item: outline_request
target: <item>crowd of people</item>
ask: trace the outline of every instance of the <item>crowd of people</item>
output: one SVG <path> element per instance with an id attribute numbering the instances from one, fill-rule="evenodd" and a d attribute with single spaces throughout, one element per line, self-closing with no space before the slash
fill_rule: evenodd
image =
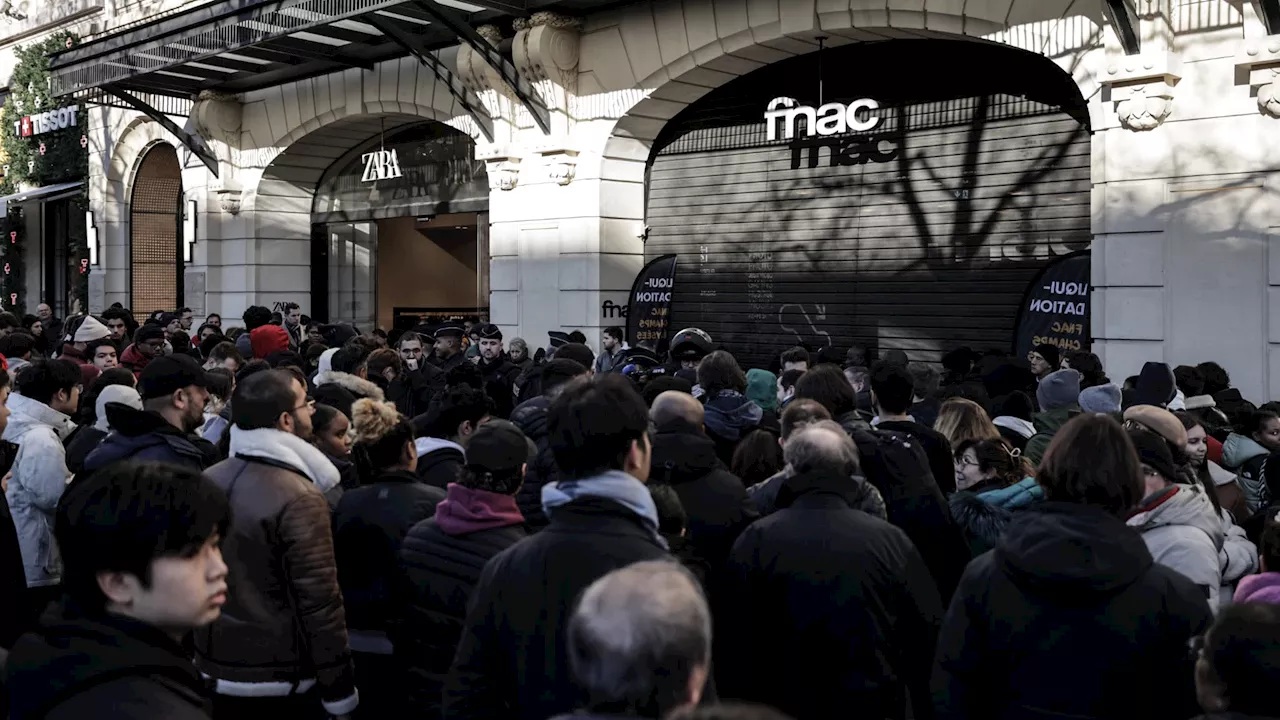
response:
<path id="1" fill-rule="evenodd" d="M 0 645 L 6 652 L 3 688 L 12 719 L 117 718 L 641 718 L 773 720 L 820 718 L 1280 718 L 1269 684 L 1280 679 L 1280 459 L 1280 403 L 1251 404 L 1218 363 L 1173 367 L 1155 361 L 1117 385 L 1095 355 L 1039 345 L 1026 358 L 957 348 L 936 368 L 898 350 L 780 348 L 770 367 L 745 369 L 702 329 L 683 329 L 662 349 L 627 345 L 621 328 L 606 328 L 598 355 L 579 332 L 552 331 L 540 349 L 490 323 L 451 322 L 384 333 L 307 319 L 292 302 L 278 312 L 251 306 L 234 329 L 212 314 L 192 333 L 192 311 L 154 312 L 139 324 L 127 308 L 57 320 L 46 305 L 28 319 L 0 312 L 0 464 L 6 501 L 0 511 Z"/>

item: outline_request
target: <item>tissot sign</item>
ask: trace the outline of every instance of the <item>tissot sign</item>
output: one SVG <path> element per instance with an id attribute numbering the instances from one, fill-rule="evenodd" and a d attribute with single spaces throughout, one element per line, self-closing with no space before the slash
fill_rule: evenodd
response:
<path id="1" fill-rule="evenodd" d="M 780 97 L 773 100 L 768 104 L 764 117 L 767 129 L 767 141 L 779 140 L 778 129 L 780 123 L 783 130 L 782 139 L 792 139 L 796 137 L 800 118 L 806 119 L 805 132 L 808 137 L 837 135 L 853 132 L 869 132 L 878 126 L 882 120 L 874 112 L 880 107 L 877 101 L 870 99 L 861 99 L 848 103 L 828 103 L 816 108 L 809 106 L 800 106 L 791 98 Z"/>
<path id="2" fill-rule="evenodd" d="M 13 121 L 15 135 L 22 137 L 29 137 L 76 126 L 79 107 L 74 105 L 22 117 Z"/>

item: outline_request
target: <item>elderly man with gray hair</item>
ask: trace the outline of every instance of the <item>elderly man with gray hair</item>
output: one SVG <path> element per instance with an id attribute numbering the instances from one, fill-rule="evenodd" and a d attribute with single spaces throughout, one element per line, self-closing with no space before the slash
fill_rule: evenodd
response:
<path id="1" fill-rule="evenodd" d="M 793 474 L 785 479 L 777 499 L 777 511 L 747 528 L 733 547 L 716 609 L 716 678 L 719 695 L 768 704 L 798 718 L 831 717 L 833 708 L 845 708 L 861 717 L 906 718 L 911 707 L 919 718 L 931 708 L 929 685 L 932 658 L 944 609 L 937 588 L 919 552 L 903 531 L 850 505 L 860 465 L 856 446 L 837 423 L 819 421 L 797 430 L 784 447 L 784 456 Z"/>
<path id="2" fill-rule="evenodd" d="M 615 570 L 595 581 L 584 591 L 570 620 L 567 632 L 568 657 L 575 682 L 587 697 L 586 713 L 560 717 L 581 720 L 596 718 L 662 718 L 672 711 L 699 703 L 708 677 L 711 653 L 711 615 L 697 582 L 684 567 L 670 561 L 645 561 Z"/>

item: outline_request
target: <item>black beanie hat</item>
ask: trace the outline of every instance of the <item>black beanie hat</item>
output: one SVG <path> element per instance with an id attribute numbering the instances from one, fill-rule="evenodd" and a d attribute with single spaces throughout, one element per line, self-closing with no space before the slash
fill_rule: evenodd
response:
<path id="1" fill-rule="evenodd" d="M 1167 441 L 1161 436 L 1147 430 L 1133 429 L 1128 431 L 1129 436 L 1135 447 L 1141 462 L 1156 470 L 1169 482 L 1176 482 L 1177 474 L 1172 456 Z"/>
<path id="2" fill-rule="evenodd" d="M 1033 405 L 1028 395 L 1020 391 L 1016 391 L 999 397 L 992 401 L 990 414 L 992 418 L 1003 416 L 1013 417 L 1031 422 L 1033 413 Z"/>
<path id="3" fill-rule="evenodd" d="M 1054 371 L 1060 369 L 1060 353 L 1057 347 L 1047 343 L 1034 346 L 1033 350 L 1041 355 Z"/>

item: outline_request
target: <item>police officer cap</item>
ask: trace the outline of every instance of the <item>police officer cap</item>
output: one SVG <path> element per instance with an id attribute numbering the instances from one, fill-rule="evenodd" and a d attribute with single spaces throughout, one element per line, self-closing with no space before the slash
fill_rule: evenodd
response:
<path id="1" fill-rule="evenodd" d="M 550 346 L 553 350 L 571 342 L 568 333 L 561 331 L 549 331 L 548 333 L 550 340 Z"/>
<path id="2" fill-rule="evenodd" d="M 446 337 L 450 337 L 461 338 L 464 333 L 464 328 L 460 323 L 452 322 L 446 322 L 435 329 L 433 336 L 437 338 Z"/>
<path id="3" fill-rule="evenodd" d="M 496 324 L 486 323 L 473 328 L 473 332 L 477 333 L 481 339 L 502 340 L 503 336 L 501 331 Z"/>

